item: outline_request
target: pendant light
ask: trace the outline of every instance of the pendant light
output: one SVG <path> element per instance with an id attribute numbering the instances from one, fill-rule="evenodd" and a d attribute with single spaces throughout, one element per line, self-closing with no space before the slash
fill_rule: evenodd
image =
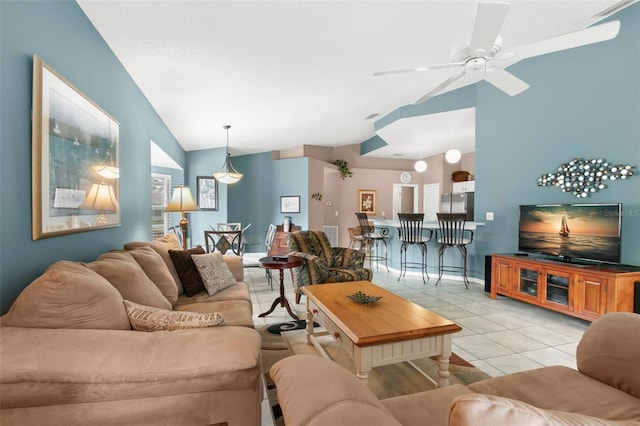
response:
<path id="1" fill-rule="evenodd" d="M 221 169 L 213 174 L 213 177 L 218 181 L 225 184 L 232 184 L 240 181 L 244 174 L 238 172 L 233 166 L 230 161 L 229 144 L 229 133 L 230 125 L 226 125 L 222 127 L 227 131 L 226 152 L 225 161 Z"/>
<path id="2" fill-rule="evenodd" d="M 452 164 L 456 163 L 460 160 L 462 155 L 460 151 L 460 150 L 453 148 L 455 149 L 451 149 L 446 152 L 445 157 L 446 161 Z"/>
<path id="3" fill-rule="evenodd" d="M 422 172 L 426 171 L 427 167 L 427 163 L 423 160 L 418 160 L 414 165 L 415 170 L 418 172 Z"/>

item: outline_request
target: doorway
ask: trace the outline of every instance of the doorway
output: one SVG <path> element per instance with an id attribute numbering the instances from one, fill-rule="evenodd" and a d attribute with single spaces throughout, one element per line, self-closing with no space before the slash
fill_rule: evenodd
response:
<path id="1" fill-rule="evenodd" d="M 393 215 L 391 219 L 397 220 L 397 213 L 419 213 L 418 192 L 418 184 L 393 184 Z"/>

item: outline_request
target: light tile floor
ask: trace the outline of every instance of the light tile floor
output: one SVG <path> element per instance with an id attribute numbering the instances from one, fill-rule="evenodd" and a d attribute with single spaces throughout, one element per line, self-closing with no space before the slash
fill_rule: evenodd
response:
<path id="1" fill-rule="evenodd" d="M 501 296 L 493 301 L 484 290 L 484 285 L 473 283 L 466 289 L 461 281 L 443 280 L 436 288 L 434 276 L 424 285 L 420 276 L 407 276 L 398 281 L 398 272 L 375 268 L 372 282 L 441 315 L 457 323 L 464 329 L 453 336 L 453 352 L 493 377 L 551 365 L 563 365 L 576 368 L 575 353 L 577 344 L 590 322 Z M 267 283 L 263 269 L 245 269 L 245 280 L 250 284 L 253 306 L 255 327 L 291 320 L 285 309 L 278 306 L 273 313 L 260 319 L 257 314 L 267 311 L 278 294 L 278 273 L 274 273 L 273 291 Z M 304 297 L 296 306 L 290 273 L 285 271 L 285 294 L 300 318 L 304 318 Z"/>

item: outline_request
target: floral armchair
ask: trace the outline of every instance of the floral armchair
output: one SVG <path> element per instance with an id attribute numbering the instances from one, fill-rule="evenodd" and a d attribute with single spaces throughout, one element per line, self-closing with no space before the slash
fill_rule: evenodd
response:
<path id="1" fill-rule="evenodd" d="M 303 259 L 303 264 L 299 267 L 295 268 L 293 272 L 293 281 L 296 294 L 296 303 L 300 303 L 301 287 L 307 285 L 337 282 L 357 281 L 362 280 L 370 281 L 372 277 L 372 270 L 364 268 L 365 252 L 343 247 L 332 247 L 325 232 L 309 230 L 310 231 L 299 231 L 291 233 L 288 239 L 289 254 L 297 256 Z"/>

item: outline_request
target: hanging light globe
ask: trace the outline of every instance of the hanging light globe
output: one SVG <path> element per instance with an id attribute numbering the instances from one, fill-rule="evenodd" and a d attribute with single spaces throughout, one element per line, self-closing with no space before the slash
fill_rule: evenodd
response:
<path id="1" fill-rule="evenodd" d="M 420 160 L 415 163 L 414 168 L 417 172 L 422 172 L 426 171 L 427 167 L 427 163 L 423 160 Z"/>
<path id="2" fill-rule="evenodd" d="M 451 149 L 446 152 L 445 157 L 446 161 L 452 164 L 457 162 L 460 161 L 462 155 L 459 149 Z"/>

